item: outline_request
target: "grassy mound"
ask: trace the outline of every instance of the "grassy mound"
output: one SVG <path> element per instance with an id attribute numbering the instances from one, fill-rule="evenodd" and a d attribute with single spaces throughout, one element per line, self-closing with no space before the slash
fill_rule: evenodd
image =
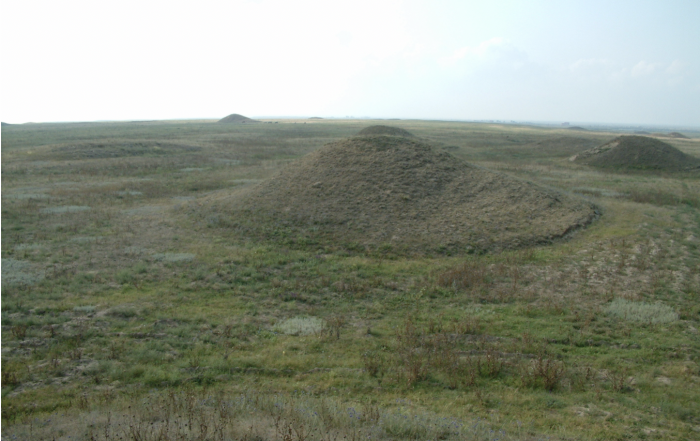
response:
<path id="1" fill-rule="evenodd" d="M 700 168 L 700 159 L 686 154 L 672 146 L 654 138 L 642 136 L 620 136 L 604 144 L 571 157 L 570 160 L 581 163 L 601 168 L 630 170 L 686 171 Z"/>
<path id="2" fill-rule="evenodd" d="M 51 146 L 37 151 L 35 155 L 37 159 L 56 160 L 73 160 L 90 159 L 136 157 L 160 157 L 173 155 L 199 152 L 201 147 L 165 141 L 139 140 L 129 140 L 105 139 L 97 142 L 91 141 L 69 143 Z"/>
<path id="3" fill-rule="evenodd" d="M 290 246 L 297 244 L 350 247 L 362 251 L 386 250 L 415 253 L 440 251 L 469 252 L 518 247 L 549 242 L 591 222 L 597 213 L 591 204 L 542 187 L 470 165 L 445 152 L 437 151 L 427 144 L 406 138 L 386 135 L 356 137 L 329 144 L 289 165 L 274 177 L 255 186 L 210 199 L 206 217 L 215 217 L 220 225 L 235 229 L 244 234 L 271 240 Z"/>
<path id="4" fill-rule="evenodd" d="M 220 123 L 258 123 L 261 121 L 254 120 L 239 114 L 232 114 L 225 117 L 218 121 Z"/>
<path id="5" fill-rule="evenodd" d="M 677 132 L 669 132 L 667 136 L 671 138 L 682 139 L 691 139 L 681 133 Z"/>
<path id="6" fill-rule="evenodd" d="M 411 137 L 415 136 L 407 130 L 395 127 L 382 125 L 373 125 L 365 128 L 358 133 L 358 135 L 363 136 L 386 135 L 394 136 Z"/>

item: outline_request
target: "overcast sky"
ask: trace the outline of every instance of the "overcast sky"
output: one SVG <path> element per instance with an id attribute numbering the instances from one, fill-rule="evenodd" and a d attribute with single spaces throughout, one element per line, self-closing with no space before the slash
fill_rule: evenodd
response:
<path id="1" fill-rule="evenodd" d="M 700 126 L 700 0 L 567 1 L 439 1 L 326 0 L 132 1 L 56 1 L 2 0 L 1 120 L 12 123 L 56 121 L 215 118 L 237 113 L 249 116 L 295 116 L 558 121 Z"/>

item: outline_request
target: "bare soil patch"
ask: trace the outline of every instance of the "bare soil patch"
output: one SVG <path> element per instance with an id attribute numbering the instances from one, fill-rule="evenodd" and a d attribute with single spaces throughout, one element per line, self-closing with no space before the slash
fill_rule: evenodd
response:
<path id="1" fill-rule="evenodd" d="M 700 159 L 686 154 L 672 146 L 657 139 L 644 136 L 620 136 L 606 143 L 573 156 L 569 160 L 596 167 L 629 170 L 689 171 L 700 169 Z"/>
<path id="2" fill-rule="evenodd" d="M 474 166 L 421 142 L 397 136 L 360 136 L 329 144 L 289 165 L 274 177 L 257 185 L 209 199 L 208 216 L 214 212 L 222 224 L 251 235 L 336 245 L 351 242 L 371 250 L 386 247 L 414 252 L 446 250 L 465 252 L 510 248 L 547 243 L 591 222 L 597 215 L 595 207 L 589 203 L 547 188 Z"/>

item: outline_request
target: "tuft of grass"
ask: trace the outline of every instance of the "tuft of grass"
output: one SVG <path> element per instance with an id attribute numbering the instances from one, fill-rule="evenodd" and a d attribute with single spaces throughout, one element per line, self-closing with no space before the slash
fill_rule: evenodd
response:
<path id="1" fill-rule="evenodd" d="M 326 326 L 326 322 L 320 318 L 314 317 L 294 317 L 275 325 L 274 330 L 281 333 L 289 335 L 316 335 L 321 333 Z"/>
<path id="2" fill-rule="evenodd" d="M 87 206 L 81 206 L 67 205 L 69 206 L 48 207 L 41 210 L 42 213 L 53 214 L 58 214 L 69 213 L 80 212 L 90 210 L 91 207 Z"/>
<path id="3" fill-rule="evenodd" d="M 669 323 L 679 319 L 678 313 L 668 306 L 658 303 L 653 304 L 642 302 L 636 302 L 623 299 L 615 299 L 606 307 L 605 311 L 609 315 L 631 321 L 654 324 L 665 323 Z"/>
<path id="4" fill-rule="evenodd" d="M 160 253 L 152 255 L 155 260 L 169 262 L 182 262 L 191 261 L 195 258 L 195 254 L 189 253 Z"/>

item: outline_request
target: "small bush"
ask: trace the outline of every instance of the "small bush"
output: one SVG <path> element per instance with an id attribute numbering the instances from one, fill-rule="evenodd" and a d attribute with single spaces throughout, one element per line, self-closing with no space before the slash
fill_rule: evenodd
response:
<path id="1" fill-rule="evenodd" d="M 679 319 L 679 315 L 671 308 L 660 303 L 656 303 L 652 304 L 643 302 L 635 302 L 622 299 L 615 299 L 606 307 L 606 313 L 609 315 L 631 321 L 654 324 L 665 323 L 669 323 Z"/>
<path id="2" fill-rule="evenodd" d="M 130 283 L 134 280 L 134 276 L 130 269 L 125 269 L 120 271 L 119 271 L 116 276 L 116 281 L 120 284 L 126 284 Z"/>

